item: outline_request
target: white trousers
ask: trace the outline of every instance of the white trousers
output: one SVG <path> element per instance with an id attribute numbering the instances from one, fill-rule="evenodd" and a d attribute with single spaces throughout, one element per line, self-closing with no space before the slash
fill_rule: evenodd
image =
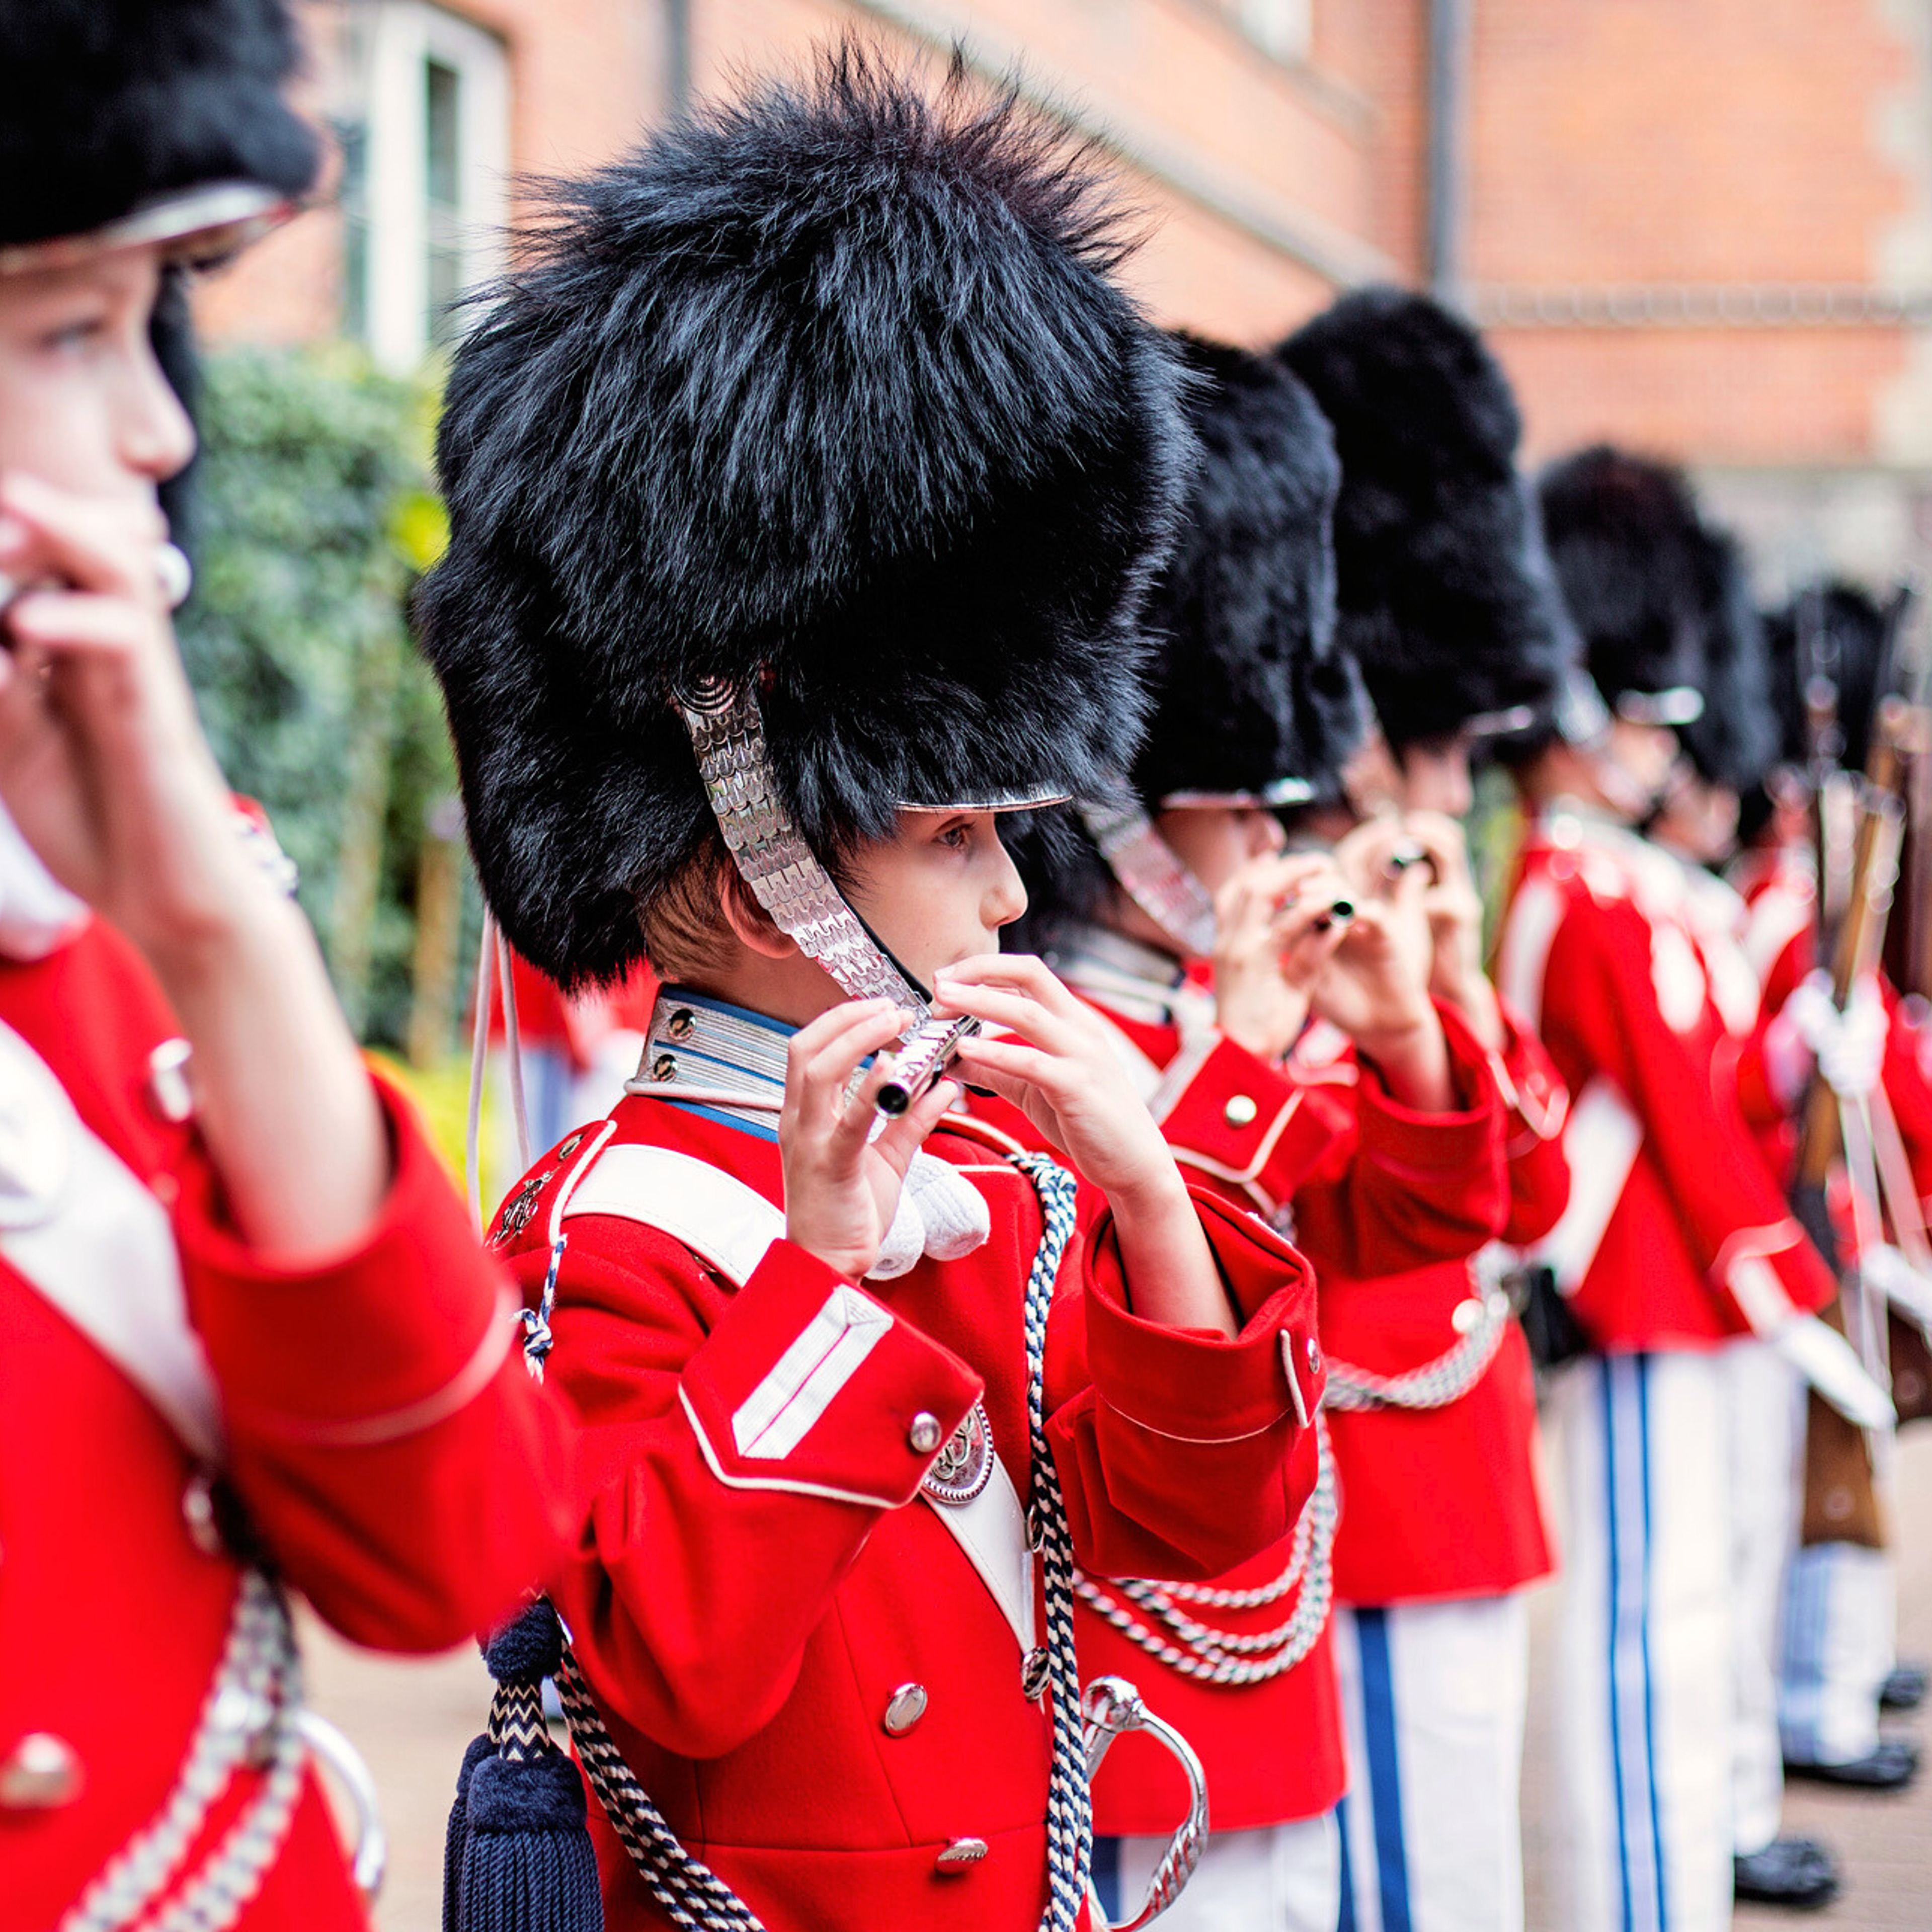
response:
<path id="1" fill-rule="evenodd" d="M 1339 1894 L 1339 1853 L 1334 1814 L 1312 1819 L 1250 1829 L 1212 1832 L 1200 1863 L 1179 1900 L 1160 1918 L 1163 1932 L 1336 1932 Z M 1149 1880 L 1170 1842 L 1166 1837 L 1098 1838 L 1094 1854 L 1094 1891 L 1110 1923 L 1124 1923 L 1138 1912 Z"/>
<path id="2" fill-rule="evenodd" d="M 1731 1922 L 1733 1700 L 1730 1468 L 1724 1355 L 1686 1352 L 1582 1359 L 1562 1370 L 1552 1384 L 1550 1420 L 1562 1457 L 1568 1531 L 1556 1681 L 1558 1768 L 1566 1852 L 1555 1876 L 1564 1932 L 1721 1932 Z"/>
<path id="3" fill-rule="evenodd" d="M 1524 1922 L 1520 1781 L 1528 1688 L 1528 1619 L 1525 1598 L 1510 1594 L 1461 1601 L 1336 1611 L 1334 1649 L 1346 1724 L 1351 1789 L 1340 1810 L 1342 1845 L 1342 1932 L 1518 1932 Z"/>
<path id="4" fill-rule="evenodd" d="M 1799 1421 L 1804 1394 L 1798 1376 L 1769 1344 L 1750 1339 L 1730 1344 L 1723 1352 L 1730 1454 L 1734 1712 L 1732 1762 L 1732 1845 L 1740 1854 L 1760 1851 L 1778 1834 L 1783 1798 L 1783 1760 L 1779 1716 L 1780 1640 L 1786 1572 L 1796 1540 L 1799 1508 Z"/>
<path id="5" fill-rule="evenodd" d="M 1844 1763 L 1868 1755 L 1879 1744 L 1879 1695 L 1894 1660 L 1895 1580 L 1888 1553 L 1848 1544 L 1826 1544 L 1796 1550 L 1790 1568 L 1786 1590 L 1780 1713 L 1784 1754 L 1795 1763 Z"/>

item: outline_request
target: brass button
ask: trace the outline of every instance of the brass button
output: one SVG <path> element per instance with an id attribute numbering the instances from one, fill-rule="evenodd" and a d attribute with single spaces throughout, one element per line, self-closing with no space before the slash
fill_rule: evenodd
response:
<path id="1" fill-rule="evenodd" d="M 80 1762 L 71 1744 L 52 1733 L 37 1731 L 22 1736 L 0 1767 L 0 1808 L 17 1810 L 51 1810 L 66 1806 L 78 1796 L 82 1783 Z"/>
<path id="2" fill-rule="evenodd" d="M 694 1025 L 694 1016 L 689 1009 L 679 1008 L 670 1015 L 666 1025 L 667 1035 L 674 1042 L 682 1042 L 691 1037 Z"/>
<path id="3" fill-rule="evenodd" d="M 1244 1128 L 1252 1124 L 1258 1116 L 1258 1105 L 1252 1096 L 1244 1094 L 1238 1094 L 1231 1097 L 1224 1106 L 1224 1119 L 1228 1126 L 1234 1128 Z"/>
<path id="4" fill-rule="evenodd" d="M 192 1050 L 185 1039 L 173 1038 L 159 1043 L 149 1055 L 148 1092 L 151 1102 L 162 1120 L 172 1125 L 185 1123 L 194 1114 L 193 1097 L 186 1073 Z"/>
<path id="5" fill-rule="evenodd" d="M 884 1729 L 890 1736 L 901 1736 L 910 1731 L 922 1718 L 928 1708 L 928 1697 L 926 1688 L 916 1682 L 899 1684 L 891 1694 L 882 1719 Z"/>
<path id="6" fill-rule="evenodd" d="M 1483 1317 L 1484 1305 L 1481 1300 L 1474 1297 L 1468 1297 L 1458 1302 L 1452 1311 L 1450 1318 L 1452 1326 L 1457 1334 L 1466 1336 L 1475 1328 Z"/>
<path id="7" fill-rule="evenodd" d="M 660 1082 L 665 1082 L 674 1078 L 677 1070 L 677 1065 L 674 1056 L 668 1053 L 658 1054 L 652 1062 L 650 1071 L 652 1080 Z"/>
<path id="8" fill-rule="evenodd" d="M 954 1838 L 936 1855 L 935 1864 L 938 1870 L 948 1873 L 962 1871 L 980 1863 L 987 1857 L 989 1849 L 986 1841 L 977 1838 L 962 1837 Z"/>
<path id="9" fill-rule="evenodd" d="M 929 1412 L 920 1412 L 914 1417 L 908 1430 L 908 1442 L 914 1452 L 922 1455 L 932 1454 L 938 1449 L 942 1438 L 940 1425 L 937 1418 Z"/>

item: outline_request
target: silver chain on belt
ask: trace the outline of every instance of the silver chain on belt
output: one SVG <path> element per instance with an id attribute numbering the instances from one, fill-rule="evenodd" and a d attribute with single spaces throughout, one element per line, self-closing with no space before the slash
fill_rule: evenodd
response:
<path id="1" fill-rule="evenodd" d="M 1330 1358 L 1325 1405 L 1343 1413 L 1387 1408 L 1424 1412 L 1446 1407 L 1470 1393 L 1487 1372 L 1502 1344 L 1512 1315 L 1509 1297 L 1499 1286 L 1482 1287 L 1472 1268 L 1472 1277 L 1481 1290 L 1480 1313 L 1468 1334 L 1442 1354 L 1412 1370 L 1386 1377 Z"/>
<path id="2" fill-rule="evenodd" d="M 1214 1684 L 1243 1685 L 1270 1681 L 1305 1660 L 1328 1622 L 1333 1597 L 1332 1554 L 1339 1514 L 1332 1458 L 1325 1423 L 1318 1411 L 1316 1422 L 1318 1473 L 1314 1491 L 1297 1522 L 1285 1569 L 1268 1584 L 1246 1589 L 1130 1579 L 1105 1586 L 1082 1574 L 1076 1577 L 1076 1593 L 1100 1617 L 1147 1652 L 1182 1676 Z M 1269 1630 L 1242 1634 L 1216 1628 L 1189 1614 L 1189 1609 L 1246 1610 L 1280 1600 L 1299 1584 L 1300 1588 L 1292 1615 Z"/>
<path id="3" fill-rule="evenodd" d="M 302 1786 L 307 1756 L 302 1729 L 299 1664 L 286 1606 L 278 1588 L 258 1571 L 244 1571 L 231 1616 L 228 1637 L 179 1774 L 163 1808 L 112 1859 L 60 1922 L 59 1932 L 122 1932 L 139 1924 L 149 1932 L 227 1932 L 256 1894 L 287 1838 Z M 251 1766 L 265 1772 L 260 1787 L 203 1863 L 158 1915 L 154 1906 L 170 1890 L 214 1806 L 239 1772 Z"/>

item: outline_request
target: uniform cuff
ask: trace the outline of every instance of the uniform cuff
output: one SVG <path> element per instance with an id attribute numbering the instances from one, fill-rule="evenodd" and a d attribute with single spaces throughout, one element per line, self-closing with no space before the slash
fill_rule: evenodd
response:
<path id="1" fill-rule="evenodd" d="M 1088 1358 L 1095 1389 L 1101 1400 L 1126 1420 L 1160 1435 L 1192 1443 L 1232 1442 L 1264 1432 L 1290 1414 L 1305 1424 L 1321 1402 L 1326 1369 L 1316 1339 L 1313 1274 L 1299 1252 L 1253 1216 L 1190 1187 L 1201 1223 L 1243 1327 L 1236 1338 L 1151 1323 L 1132 1313 L 1111 1214 L 1096 1223 L 1085 1250 Z"/>
<path id="2" fill-rule="evenodd" d="M 788 1240 L 775 1241 L 682 1372 L 680 1396 L 714 1476 L 728 1487 L 791 1491 L 887 1508 L 910 1502 L 941 1448 L 982 1390 L 982 1379 L 956 1354 L 894 1315 L 856 1286 Z"/>
<path id="3" fill-rule="evenodd" d="M 292 1439 L 364 1443 L 394 1439 L 430 1426 L 465 1406 L 487 1386 L 518 1338 L 514 1299 L 506 1278 L 486 1258 L 458 1196 L 401 1096 L 373 1075 L 392 1153 L 392 1183 L 373 1222 L 343 1250 L 285 1262 L 263 1257 L 229 1226 L 213 1168 L 204 1162 L 184 1181 L 176 1220 L 194 1321 L 220 1381 L 231 1429 Z"/>
<path id="4" fill-rule="evenodd" d="M 1358 1117 L 1363 1156 L 1400 1175 L 1442 1176 L 1479 1166 L 1493 1157 L 1490 1143 L 1500 1130 L 1504 1102 L 1490 1057 L 1454 1010 L 1438 1001 L 1434 1004 L 1444 1031 L 1454 1085 L 1462 1106 L 1450 1113 L 1423 1113 L 1404 1106 L 1388 1093 L 1370 1062 L 1361 1062 L 1364 1076 L 1358 1087 Z"/>

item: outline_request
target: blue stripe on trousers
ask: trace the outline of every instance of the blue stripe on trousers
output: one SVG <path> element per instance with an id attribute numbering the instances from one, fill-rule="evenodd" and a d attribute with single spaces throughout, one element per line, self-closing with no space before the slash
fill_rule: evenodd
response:
<path id="1" fill-rule="evenodd" d="M 1654 1532 L 1652 1517 L 1653 1477 L 1651 1460 L 1650 1390 L 1652 1360 L 1647 1354 L 1636 1357 L 1644 1546 L 1644 1620 L 1642 1628 L 1645 1747 L 1657 1889 L 1658 1921 L 1660 1929 L 1668 1925 L 1668 1909 L 1665 1883 L 1666 1858 L 1655 1766 L 1655 1682 L 1651 1649 L 1650 1582 Z"/>
<path id="2" fill-rule="evenodd" d="M 1650 1496 L 1648 1443 L 1648 1358 L 1641 1355 L 1608 1358 L 1603 1364 L 1609 1594 L 1608 1680 L 1612 1780 L 1616 1810 L 1623 1932 L 1666 1932 L 1667 1918 L 1658 1800 L 1654 1772 L 1654 1705 L 1649 1642 Z M 1642 1815 L 1651 1831 L 1650 1876 L 1654 1886 L 1654 1912 L 1640 1921 L 1633 1880 L 1631 1774 L 1642 1780 Z M 1636 1466 L 1619 1470 L 1618 1388 L 1634 1382 Z M 1626 1736 L 1626 1690 L 1640 1691 L 1643 1717 L 1640 1736 Z M 1634 1474 L 1638 1486 L 1636 1509 L 1626 1516 L 1620 1494 Z M 1626 1605 L 1625 1569 L 1635 1586 Z M 1627 1683 L 1634 1665 L 1637 1682 Z"/>
<path id="3" fill-rule="evenodd" d="M 1093 1842 L 1090 1867 L 1091 1880 L 1095 1894 L 1108 1922 L 1117 1924 L 1124 1916 L 1121 1895 L 1120 1856 L 1121 1840 L 1117 1837 L 1096 1834 Z"/>
<path id="4" fill-rule="evenodd" d="M 1362 1608 L 1355 1612 L 1366 1748 L 1382 1932 L 1412 1932 L 1406 1867 L 1393 1677 L 1386 1610 Z"/>
<path id="5" fill-rule="evenodd" d="M 1340 1858 L 1340 1911 L 1337 1932 L 1357 1932 L 1358 1922 L 1356 1916 L 1349 1840 L 1350 1837 L 1352 1798 L 1345 1795 L 1336 1808 Z"/>

